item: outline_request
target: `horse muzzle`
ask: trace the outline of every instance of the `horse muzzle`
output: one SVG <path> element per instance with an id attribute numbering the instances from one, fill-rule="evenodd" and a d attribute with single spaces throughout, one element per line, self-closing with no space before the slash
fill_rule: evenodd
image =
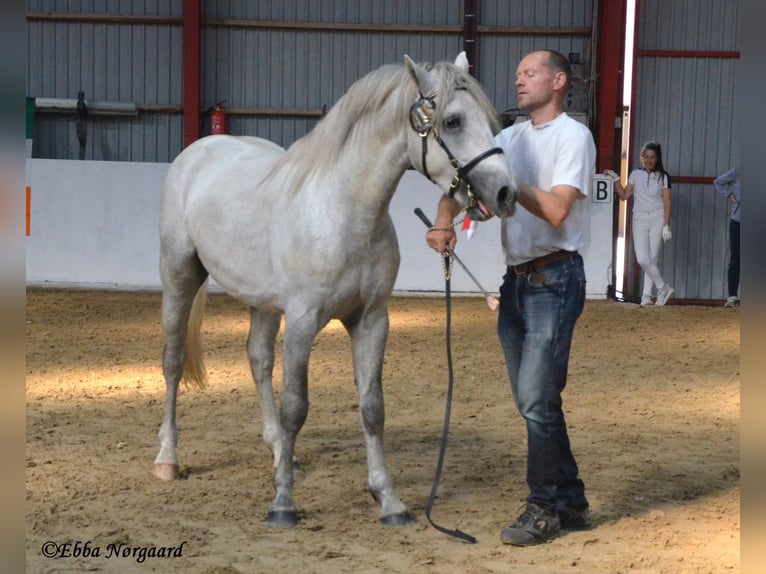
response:
<path id="1" fill-rule="evenodd" d="M 518 188 L 514 184 L 502 186 L 493 196 L 488 198 L 486 194 L 479 195 L 472 187 L 467 187 L 467 199 L 465 207 L 465 211 L 470 218 L 475 221 L 484 221 L 496 216 L 503 218 L 512 217 L 515 213 L 515 209 L 519 194 Z"/>
<path id="2" fill-rule="evenodd" d="M 513 216 L 516 210 L 516 204 L 518 200 L 520 192 L 518 187 L 513 183 L 509 186 L 503 186 L 498 192 L 496 196 L 498 209 L 496 215 L 501 218 L 505 218 Z"/>
<path id="3" fill-rule="evenodd" d="M 475 221 L 485 221 L 496 216 L 501 218 L 510 217 L 516 212 L 516 199 L 519 193 L 514 191 L 508 186 L 503 186 L 497 193 L 495 202 L 493 207 L 492 207 L 479 198 L 475 197 L 471 203 L 464 209 L 471 219 Z"/>

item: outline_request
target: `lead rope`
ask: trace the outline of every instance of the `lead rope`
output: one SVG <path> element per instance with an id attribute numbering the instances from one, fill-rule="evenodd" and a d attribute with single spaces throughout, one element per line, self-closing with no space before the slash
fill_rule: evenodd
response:
<path id="1" fill-rule="evenodd" d="M 471 543 L 477 543 L 476 538 L 458 529 L 449 529 L 435 523 L 431 518 L 431 514 L 441 478 L 449 431 L 449 426 L 454 383 L 454 379 L 451 350 L 451 291 L 450 256 L 447 252 L 443 254 L 443 263 L 445 282 L 446 314 L 446 347 L 448 371 L 448 385 L 441 441 L 435 474 L 430 495 L 426 507 L 425 514 L 430 524 L 438 531 Z M 415 211 L 428 228 L 433 227 L 421 210 Z"/>

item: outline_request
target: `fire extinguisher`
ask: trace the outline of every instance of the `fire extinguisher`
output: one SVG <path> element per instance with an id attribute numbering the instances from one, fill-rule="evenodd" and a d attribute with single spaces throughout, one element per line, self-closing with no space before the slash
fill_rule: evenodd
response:
<path id="1" fill-rule="evenodd" d="M 210 110 L 211 134 L 215 135 L 226 134 L 226 119 L 223 104 L 226 101 L 218 101 Z"/>

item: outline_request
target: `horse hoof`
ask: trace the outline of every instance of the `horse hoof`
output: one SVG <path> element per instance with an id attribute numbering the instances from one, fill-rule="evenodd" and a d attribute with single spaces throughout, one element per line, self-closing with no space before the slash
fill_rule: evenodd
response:
<path id="1" fill-rule="evenodd" d="M 296 526 L 298 522 L 298 516 L 296 511 L 284 511 L 286 510 L 274 511 L 269 510 L 267 517 L 267 526 L 281 528 L 291 528 Z"/>
<path id="2" fill-rule="evenodd" d="M 178 464 L 160 463 L 156 463 L 153 468 L 152 473 L 154 476 L 163 480 L 175 480 L 179 479 Z"/>
<path id="3" fill-rule="evenodd" d="M 409 513 L 406 511 L 404 512 L 390 515 L 380 518 L 381 523 L 385 526 L 406 526 L 414 523 L 414 520 Z"/>

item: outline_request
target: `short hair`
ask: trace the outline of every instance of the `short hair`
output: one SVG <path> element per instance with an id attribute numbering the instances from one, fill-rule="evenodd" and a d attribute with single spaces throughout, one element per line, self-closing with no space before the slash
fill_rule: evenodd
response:
<path id="1" fill-rule="evenodd" d="M 566 88 L 569 89 L 571 85 L 572 75 L 572 69 L 568 58 L 559 52 L 554 50 L 544 49 L 546 50 L 541 50 L 547 54 L 546 66 L 555 73 L 560 72 L 564 72 L 566 79 Z"/>

